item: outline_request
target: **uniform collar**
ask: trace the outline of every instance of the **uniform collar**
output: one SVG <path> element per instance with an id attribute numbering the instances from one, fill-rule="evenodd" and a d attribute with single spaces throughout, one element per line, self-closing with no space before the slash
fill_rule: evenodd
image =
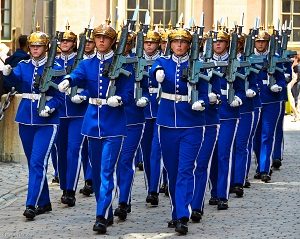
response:
<path id="1" fill-rule="evenodd" d="M 254 54 L 257 55 L 268 55 L 269 54 L 269 50 L 267 50 L 263 52 L 258 52 L 256 48 L 254 48 Z"/>
<path id="2" fill-rule="evenodd" d="M 32 59 L 32 64 L 36 67 L 37 67 L 41 66 L 45 64 L 47 60 L 47 58 L 48 57 L 44 56 L 38 60 L 34 60 L 32 57 L 31 61 Z"/>
<path id="3" fill-rule="evenodd" d="M 156 60 L 159 56 L 160 58 L 160 52 L 158 51 L 156 51 L 156 53 L 150 56 L 148 55 L 144 52 L 144 56 L 145 60 Z"/>
<path id="4" fill-rule="evenodd" d="M 96 54 L 96 52 L 95 52 L 91 54 L 85 54 L 83 55 L 83 59 L 89 59 L 93 58 Z"/>
<path id="5" fill-rule="evenodd" d="M 110 50 L 109 52 L 105 54 L 100 54 L 102 53 L 97 52 L 97 58 L 100 60 L 105 60 L 110 59 L 113 55 L 114 54 L 113 50 Z"/>
<path id="6" fill-rule="evenodd" d="M 68 55 L 61 53 L 61 56 L 60 54 L 61 60 L 62 58 L 65 62 L 65 60 L 69 60 L 75 57 L 76 55 L 75 51 L 74 53 L 73 51 L 72 53 Z"/>
<path id="7" fill-rule="evenodd" d="M 189 55 L 187 54 L 184 55 L 179 57 L 179 56 L 174 55 L 176 54 L 172 54 L 172 60 L 177 63 L 183 63 L 189 60 Z"/>
<path id="8" fill-rule="evenodd" d="M 226 52 L 222 55 L 219 55 L 215 53 L 214 52 L 213 58 L 214 60 L 219 61 L 224 61 L 228 60 L 229 55 L 228 52 Z"/>

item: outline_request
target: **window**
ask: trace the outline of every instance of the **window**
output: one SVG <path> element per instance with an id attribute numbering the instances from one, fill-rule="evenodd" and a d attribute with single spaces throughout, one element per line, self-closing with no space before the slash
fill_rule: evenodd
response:
<path id="1" fill-rule="evenodd" d="M 177 0 L 127 0 L 127 6 L 126 10 L 127 14 L 127 18 L 131 18 L 135 9 L 136 6 L 139 5 L 139 14 L 137 22 L 141 22 L 143 23 L 145 19 L 145 14 L 148 9 L 150 11 L 151 21 L 153 24 L 157 24 L 161 21 L 162 24 L 166 27 L 170 20 L 171 20 L 174 25 L 177 20 Z"/>
<path id="2" fill-rule="evenodd" d="M 291 41 L 300 41 L 300 0 L 282 0 L 281 12 L 282 20 L 283 24 L 286 20 L 287 21 L 288 25 L 291 20 L 292 22 L 292 28 Z"/>
<path id="3" fill-rule="evenodd" d="M 1 34 L 1 38 L 4 40 L 10 40 L 11 38 L 11 5 L 11 0 L 1 0 L 1 29 L 2 27 Z"/>

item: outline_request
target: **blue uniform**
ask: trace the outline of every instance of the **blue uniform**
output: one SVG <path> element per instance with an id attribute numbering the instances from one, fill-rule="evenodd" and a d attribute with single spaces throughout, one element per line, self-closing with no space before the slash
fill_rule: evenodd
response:
<path id="1" fill-rule="evenodd" d="M 165 73 L 165 80 L 161 83 L 162 93 L 157 115 L 157 123 L 159 126 L 159 140 L 160 140 L 164 166 L 167 172 L 169 190 L 172 207 L 172 220 L 189 218 L 191 214 L 191 205 L 194 187 L 190 186 L 194 184 L 194 174 L 195 162 L 198 156 L 201 146 L 204 132 L 205 118 L 204 112 L 198 111 L 194 111 L 188 101 L 188 83 L 186 77 L 183 73 L 188 67 L 188 54 L 180 57 L 173 55 L 169 57 L 161 57 L 156 60 L 156 67 L 151 69 L 151 74 L 153 77 L 158 69 L 163 69 Z M 199 91 L 199 84 L 197 88 Z"/>
<path id="2" fill-rule="evenodd" d="M 258 83 L 261 90 L 261 97 L 262 105 L 261 118 L 259 123 L 261 128 L 260 142 L 259 163 L 259 172 L 269 174 L 271 166 L 272 161 L 272 157 L 274 149 L 274 139 L 276 132 L 276 128 L 279 121 L 280 115 L 282 108 L 282 92 L 272 92 L 268 85 L 268 75 L 265 69 L 259 72 L 258 79 Z M 276 80 L 276 84 L 284 88 L 285 83 L 286 84 L 284 75 L 276 70 L 274 76 Z"/>
<path id="3" fill-rule="evenodd" d="M 46 104 L 51 109 L 55 109 L 53 113 L 48 117 L 40 117 L 38 114 L 38 109 L 39 89 L 34 87 L 34 82 L 35 78 L 41 76 L 47 59 L 45 57 L 37 61 L 33 59 L 20 62 L 13 70 L 10 75 L 5 78 L 6 81 L 20 85 L 22 94 L 22 99 L 19 105 L 15 121 L 19 123 L 19 133 L 28 163 L 29 173 L 28 190 L 26 206 L 36 206 L 43 207 L 50 203 L 49 190 L 46 176 L 49 156 L 55 138 L 57 133 L 59 121 L 58 109 L 62 104 L 62 94 L 52 88 L 47 91 L 46 96 L 47 101 Z M 53 69 L 62 69 L 56 62 Z M 59 83 L 60 79 L 55 77 L 54 82 Z"/>
<path id="4" fill-rule="evenodd" d="M 68 95 L 64 93 L 64 102 L 63 106 L 60 111 L 60 127 L 56 143 L 57 147 L 58 166 L 60 185 L 61 190 L 76 191 L 77 186 L 81 167 L 81 163 L 82 157 L 88 158 L 87 143 L 84 143 L 85 139 L 81 133 L 81 128 L 83 120 L 84 115 L 87 107 L 87 101 L 77 104 L 73 103 Z M 70 68 L 73 64 L 77 53 L 71 53 L 70 55 L 66 55 L 62 54 L 60 56 L 56 57 L 56 61 L 66 69 Z M 78 89 L 78 93 L 85 93 L 82 89 Z"/>
<path id="5" fill-rule="evenodd" d="M 154 77 L 151 75 L 148 77 L 144 77 L 141 83 L 143 90 L 143 96 L 149 100 L 149 104 L 144 109 L 146 121 L 145 128 L 141 144 L 143 158 L 145 178 L 148 194 L 153 193 L 159 193 L 159 184 L 161 176 L 162 168 L 161 150 L 158 138 L 158 128 L 156 124 L 157 111 L 158 107 L 157 95 L 158 91 L 158 84 Z M 145 60 L 156 60 L 160 55 L 158 50 L 154 55 L 150 56 L 144 54 Z M 154 62 L 153 66 L 146 67 L 145 71 L 151 71 L 152 67 L 156 68 Z"/>
<path id="6" fill-rule="evenodd" d="M 129 103 L 124 107 L 126 116 L 127 135 L 124 141 L 117 167 L 117 183 L 119 190 L 119 203 L 130 204 L 131 200 L 131 194 L 133 182 L 135 171 L 135 161 L 134 161 L 138 148 L 140 144 L 144 129 L 145 120 L 144 113 L 144 108 L 136 106 L 135 98 L 134 100 L 133 96 Z M 134 73 L 133 76 L 126 80 L 130 81 L 132 92 L 134 89 Z"/>
<path id="7" fill-rule="evenodd" d="M 211 168 L 211 175 L 218 175 L 217 180 L 211 179 L 212 185 L 212 189 L 211 194 L 213 198 L 217 198 L 223 201 L 228 200 L 229 196 L 229 192 L 231 173 L 233 152 L 234 146 L 234 142 L 239 121 L 240 115 L 239 107 L 232 107 L 228 104 L 227 95 L 228 91 L 227 90 L 228 88 L 226 79 L 223 77 L 214 76 L 219 78 L 221 86 L 221 99 L 222 103 L 219 108 L 220 118 L 220 128 L 219 132 L 217 145 L 215 149 L 217 152 L 217 161 L 213 163 L 214 167 Z M 238 78 L 236 78 L 233 86 L 235 91 L 235 95 L 242 99 L 245 93 L 244 90 L 244 82 Z M 228 53 L 223 54 L 225 55 L 220 56 L 214 55 L 214 60 L 219 60 L 228 61 Z M 221 71 L 223 69 L 218 69 Z"/>
<path id="8" fill-rule="evenodd" d="M 71 86 L 78 85 L 83 85 L 84 89 L 88 90 L 90 96 L 89 103 L 82 125 L 82 134 L 88 137 L 89 143 L 90 158 L 92 167 L 93 180 L 93 187 L 95 194 L 97 205 L 96 216 L 101 216 L 107 219 L 112 217 L 112 210 L 113 190 L 115 186 L 114 176 L 116 164 L 120 154 L 123 140 L 126 135 L 126 118 L 124 106 L 130 103 L 133 97 L 132 82 L 122 75 L 115 81 L 116 91 L 116 95 L 121 97 L 123 104 L 117 107 L 111 107 L 107 105 L 106 96 L 110 81 L 105 70 L 107 65 L 112 63 L 113 55 L 113 50 L 104 55 L 97 52 L 95 57 L 80 62 L 77 68 L 69 74 Z"/>

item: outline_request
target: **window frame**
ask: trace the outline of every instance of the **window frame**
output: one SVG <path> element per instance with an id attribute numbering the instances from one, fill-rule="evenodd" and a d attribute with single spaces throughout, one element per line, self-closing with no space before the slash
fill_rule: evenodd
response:
<path id="1" fill-rule="evenodd" d="M 300 17 L 300 12 L 298 13 L 294 13 L 294 6 L 295 0 L 294 0 L 290 0 L 290 7 L 289 12 L 283 12 L 283 1 L 285 0 L 281 0 L 281 4 L 280 11 L 281 20 L 282 24 L 284 24 L 283 20 L 283 16 L 289 16 L 289 19 L 292 23 L 292 32 L 290 38 L 290 42 L 297 43 L 299 43 L 300 42 L 300 36 L 298 41 L 294 41 L 294 37 L 293 35 L 294 29 L 299 31 L 300 33 L 300 26 L 296 27 L 294 25 L 294 17 L 295 15 Z M 300 4 L 300 1 L 298 0 L 295 1 L 298 1 Z M 289 22 L 288 23 L 289 25 Z"/>
<path id="2" fill-rule="evenodd" d="M 12 0 L 1 0 L 1 40 L 6 41 L 10 41 L 12 38 L 12 31 L 11 33 L 12 25 Z M 9 21 L 8 23 L 4 21 L 4 12 L 8 12 L 9 16 Z M 4 35 L 4 28 L 8 27 L 9 31 L 8 30 L 9 34 L 8 36 Z M 5 8 L 5 3 L 8 2 L 9 4 L 9 8 Z M 3 9 L 2 7 L 3 4 Z"/>

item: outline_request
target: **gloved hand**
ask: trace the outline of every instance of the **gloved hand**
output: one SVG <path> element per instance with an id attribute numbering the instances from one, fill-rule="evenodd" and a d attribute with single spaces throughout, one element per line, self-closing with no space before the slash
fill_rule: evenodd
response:
<path id="1" fill-rule="evenodd" d="M 12 71 L 12 67 L 9 65 L 4 65 L 2 71 L 4 76 L 8 76 L 11 72 Z"/>
<path id="2" fill-rule="evenodd" d="M 69 90 L 70 84 L 68 79 L 64 79 L 61 83 L 58 84 L 58 89 L 59 91 L 64 93 L 67 92 L 68 88 Z"/>
<path id="3" fill-rule="evenodd" d="M 76 96 L 75 94 L 72 98 L 71 96 L 71 101 L 74 103 L 79 104 L 86 100 L 86 96 L 76 94 Z"/>
<path id="4" fill-rule="evenodd" d="M 246 91 L 246 95 L 248 98 L 252 98 L 252 97 L 256 96 L 256 92 L 251 89 L 247 89 Z"/>
<path id="5" fill-rule="evenodd" d="M 203 100 L 199 100 L 195 102 L 194 102 L 192 106 L 192 110 L 198 111 L 202 111 L 205 110 L 205 104 Z"/>
<path id="6" fill-rule="evenodd" d="M 112 107 L 116 107 L 121 105 L 122 103 L 121 97 L 119 96 L 112 96 L 107 99 L 107 104 Z"/>
<path id="7" fill-rule="evenodd" d="M 218 98 L 217 94 L 216 94 L 212 92 L 208 94 L 209 102 L 210 104 L 214 104 L 217 103 L 218 99 Z"/>
<path id="8" fill-rule="evenodd" d="M 163 82 L 164 78 L 165 80 L 165 75 L 164 70 L 160 69 L 156 71 L 156 79 L 159 83 Z"/>
<path id="9" fill-rule="evenodd" d="M 55 109 L 50 109 L 50 107 L 49 106 L 45 106 L 45 109 L 40 112 L 39 115 L 39 116 L 44 117 L 49 117 L 50 115 Z"/>
<path id="10" fill-rule="evenodd" d="M 238 96 L 234 96 L 234 99 L 230 105 L 232 107 L 237 107 L 241 105 L 242 105 L 242 101 Z"/>
<path id="11" fill-rule="evenodd" d="M 141 97 L 136 103 L 137 106 L 140 107 L 144 107 L 148 104 L 149 100 L 145 97 Z"/>
<path id="12" fill-rule="evenodd" d="M 273 92 L 278 92 L 282 91 L 282 87 L 276 84 L 272 85 L 274 86 L 271 86 L 270 90 Z"/>

